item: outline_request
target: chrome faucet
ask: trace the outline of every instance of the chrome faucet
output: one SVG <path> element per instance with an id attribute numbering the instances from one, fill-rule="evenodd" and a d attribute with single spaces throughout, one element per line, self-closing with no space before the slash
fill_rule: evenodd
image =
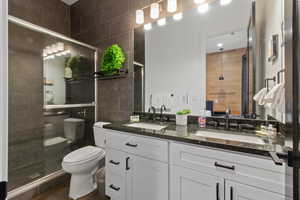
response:
<path id="1" fill-rule="evenodd" d="M 162 105 L 160 109 L 160 119 L 162 123 L 163 121 L 163 112 L 167 110 L 166 106 L 164 105 Z"/>
<path id="2" fill-rule="evenodd" d="M 156 118 L 156 108 L 153 106 L 152 106 L 148 109 L 148 113 L 151 113 L 152 110 L 152 117 L 150 118 L 149 116 L 149 119 L 155 120 Z"/>

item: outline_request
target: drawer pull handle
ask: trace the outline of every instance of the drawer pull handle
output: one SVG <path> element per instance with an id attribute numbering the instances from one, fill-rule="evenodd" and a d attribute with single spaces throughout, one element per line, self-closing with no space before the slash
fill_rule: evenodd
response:
<path id="1" fill-rule="evenodd" d="M 219 200 L 219 183 L 217 183 L 216 186 L 216 200 Z"/>
<path id="2" fill-rule="evenodd" d="M 127 157 L 126 160 L 126 168 L 127 172 L 129 169 L 130 171 L 129 162 L 130 157 Z"/>
<path id="3" fill-rule="evenodd" d="M 126 143 L 126 146 L 133 147 L 135 148 L 139 146 L 136 144 Z"/>
<path id="4" fill-rule="evenodd" d="M 230 200 L 233 200 L 233 187 L 230 187 Z"/>
<path id="5" fill-rule="evenodd" d="M 110 163 L 114 165 L 119 165 L 120 163 L 121 162 L 116 162 L 112 160 L 110 160 Z"/>
<path id="6" fill-rule="evenodd" d="M 218 167 L 227 169 L 231 170 L 235 170 L 235 166 L 228 166 L 220 164 L 216 162 L 215 161 L 215 166 Z"/>
<path id="7" fill-rule="evenodd" d="M 117 191 L 121 190 L 120 189 L 120 187 L 117 187 L 112 184 L 109 186 L 109 187 L 114 190 Z"/>

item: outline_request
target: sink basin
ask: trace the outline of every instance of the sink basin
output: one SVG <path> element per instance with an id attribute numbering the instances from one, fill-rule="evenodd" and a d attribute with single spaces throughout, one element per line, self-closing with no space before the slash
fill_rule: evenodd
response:
<path id="1" fill-rule="evenodd" d="M 258 144 L 262 145 L 265 144 L 264 140 L 257 136 L 245 135 L 232 134 L 224 133 L 209 132 L 203 131 L 198 131 L 197 133 L 196 131 L 196 136 L 199 136 L 209 138 L 221 139 L 226 140 L 242 142 L 247 143 Z"/>
<path id="2" fill-rule="evenodd" d="M 157 125 L 159 124 L 144 123 L 135 123 L 131 124 L 127 124 L 126 126 L 130 127 L 139 128 L 145 129 L 156 130 L 158 131 L 163 129 L 167 127 L 168 126 Z"/>

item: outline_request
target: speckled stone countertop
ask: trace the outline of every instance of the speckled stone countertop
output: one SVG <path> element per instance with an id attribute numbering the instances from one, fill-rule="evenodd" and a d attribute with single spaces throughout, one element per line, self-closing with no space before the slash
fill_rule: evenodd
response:
<path id="1" fill-rule="evenodd" d="M 190 124 L 187 126 L 176 126 L 175 122 L 161 124 L 158 122 L 151 122 L 152 124 L 156 124 L 168 126 L 160 131 L 147 129 L 130 127 L 126 126 L 131 123 L 127 122 L 116 122 L 104 126 L 103 128 L 108 129 L 140 135 L 164 139 L 192 144 L 193 144 L 228 150 L 265 156 L 270 156 L 269 152 L 273 151 L 277 152 L 279 156 L 285 155 L 287 150 L 291 150 L 289 148 L 284 146 L 285 139 L 284 136 L 280 135 L 274 140 L 270 141 L 266 138 L 264 140 L 265 144 L 260 144 L 241 142 L 240 141 L 226 140 L 219 138 L 215 138 L 199 136 L 196 134 L 198 131 L 202 131 L 226 134 L 242 135 L 255 136 L 254 132 L 249 132 L 230 131 L 211 128 L 201 128 L 196 124 Z"/>

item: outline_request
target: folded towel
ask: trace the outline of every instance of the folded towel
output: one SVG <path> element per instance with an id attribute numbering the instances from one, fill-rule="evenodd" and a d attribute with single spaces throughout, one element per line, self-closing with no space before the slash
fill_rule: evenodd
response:
<path id="1" fill-rule="evenodd" d="M 266 103 L 264 99 L 266 94 L 267 94 L 267 88 L 264 88 L 260 90 L 253 98 L 253 100 L 257 102 L 259 106 L 260 105 L 265 105 L 265 103 Z"/>
<path id="2" fill-rule="evenodd" d="M 282 87 L 282 84 L 276 84 L 266 95 L 264 99 L 264 100 L 266 103 L 270 103 L 273 104 L 275 99 L 278 95 L 279 92 Z"/>
<path id="3" fill-rule="evenodd" d="M 279 91 L 274 100 L 274 102 L 272 106 L 275 110 L 276 108 L 278 112 L 284 113 L 285 111 L 285 83 L 282 83 Z"/>
<path id="4" fill-rule="evenodd" d="M 273 101 L 271 107 L 271 108 L 276 109 L 283 110 L 279 107 L 282 107 L 282 104 L 284 104 L 285 92 L 284 88 L 285 84 L 284 83 L 280 83 L 277 91 L 276 92 L 275 97 L 274 95 Z"/>

